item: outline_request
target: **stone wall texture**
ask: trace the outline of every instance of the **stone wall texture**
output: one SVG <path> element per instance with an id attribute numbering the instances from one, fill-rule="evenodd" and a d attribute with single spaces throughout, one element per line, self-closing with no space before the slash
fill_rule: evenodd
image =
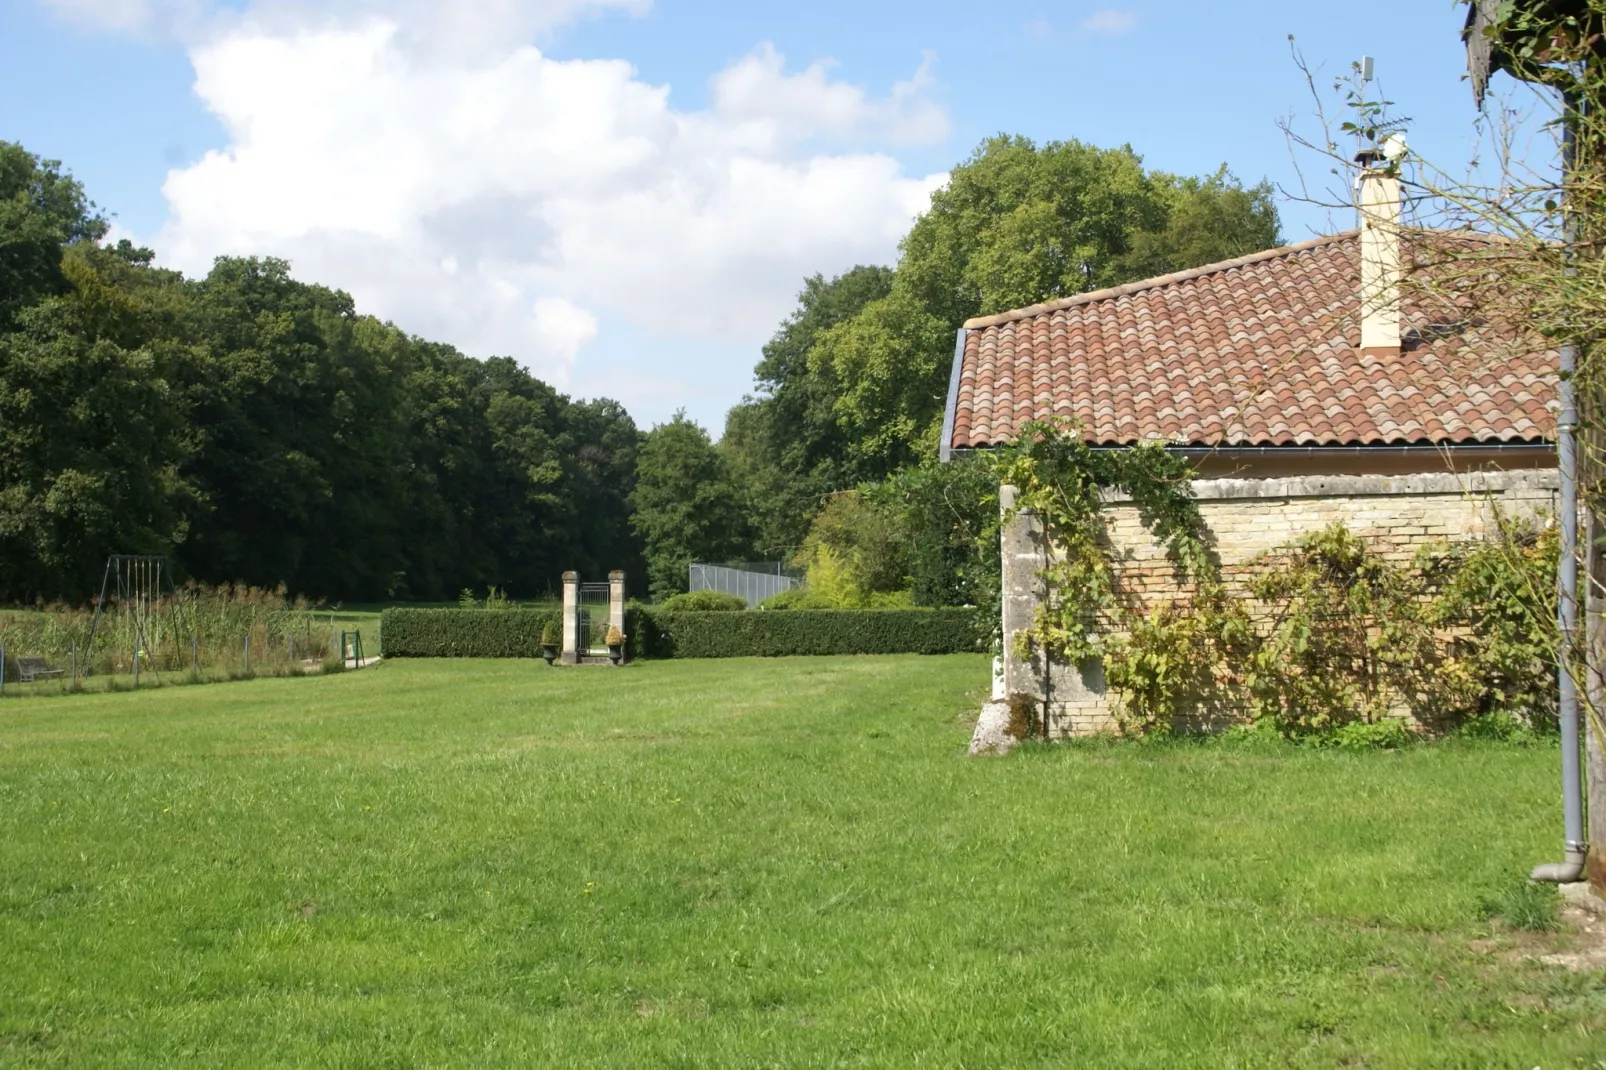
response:
<path id="1" fill-rule="evenodd" d="M 1559 482 L 1553 468 L 1521 471 L 1391 476 L 1319 476 L 1261 479 L 1197 480 L 1194 490 L 1229 587 L 1245 583 L 1260 556 L 1339 521 L 1393 560 L 1407 561 L 1424 544 L 1476 540 L 1498 534 L 1499 517 L 1522 521 L 1555 511 Z M 1101 664 L 1045 664 L 1041 655 L 1022 659 L 1012 636 L 1028 628 L 1045 591 L 1040 575 L 1049 553 L 1038 518 L 1023 510 L 1006 523 L 1002 534 L 1004 687 L 1009 694 L 1034 698 L 1050 737 L 1073 737 L 1115 730 L 1114 696 L 1107 693 Z M 1141 524 L 1135 507 L 1121 495 L 1111 494 L 1105 507 L 1106 533 L 1118 564 L 1119 589 L 1150 605 L 1168 604 L 1186 594 L 1168 559 Z M 1014 488 L 1004 487 L 1000 502 L 1007 515 L 1014 503 Z"/>

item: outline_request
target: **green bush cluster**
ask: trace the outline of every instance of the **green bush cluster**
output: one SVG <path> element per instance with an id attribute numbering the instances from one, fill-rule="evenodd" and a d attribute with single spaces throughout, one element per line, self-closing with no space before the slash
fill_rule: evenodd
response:
<path id="1" fill-rule="evenodd" d="M 708 589 L 676 594 L 663 601 L 659 607 L 664 610 L 683 611 L 728 612 L 745 611 L 748 607 L 747 599 L 735 594 Z"/>
<path id="2" fill-rule="evenodd" d="M 724 657 L 911 653 L 940 654 L 977 651 L 988 633 L 987 624 L 975 609 L 858 610 L 769 613 L 673 610 L 634 604 L 627 606 L 625 628 L 628 655 L 633 658 L 720 658 Z M 559 620 L 557 610 L 513 610 L 491 613 L 480 610 L 392 608 L 381 616 L 386 657 L 470 657 L 499 658 L 540 657 L 542 631 Z"/>
<path id="3" fill-rule="evenodd" d="M 527 610 L 523 609 L 488 612 L 484 610 L 391 608 L 382 613 L 381 626 L 386 658 L 423 657 L 540 658 L 543 633 L 551 625 L 555 630 L 561 621 L 558 609 Z"/>
<path id="4" fill-rule="evenodd" d="M 783 591 L 763 601 L 758 608 L 762 610 L 879 610 L 900 610 L 917 608 L 910 591 L 871 592 L 861 596 L 855 604 L 845 605 L 815 588 L 805 585 Z"/>

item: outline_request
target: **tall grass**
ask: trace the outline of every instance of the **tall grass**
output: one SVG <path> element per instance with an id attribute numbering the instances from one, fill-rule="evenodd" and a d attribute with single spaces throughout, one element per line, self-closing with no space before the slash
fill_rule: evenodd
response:
<path id="1" fill-rule="evenodd" d="M 163 599 L 111 601 L 97 609 L 56 606 L 0 613 L 0 642 L 6 649 L 5 677 L 8 694 L 63 691 L 75 687 L 113 689 L 134 684 L 137 666 L 140 685 L 260 676 L 296 675 L 339 667 L 334 623 L 303 597 L 290 598 L 283 587 L 272 590 L 231 583 L 214 587 L 192 584 Z M 51 668 L 64 670 L 63 676 L 21 687 L 18 660 L 23 657 L 43 658 Z"/>

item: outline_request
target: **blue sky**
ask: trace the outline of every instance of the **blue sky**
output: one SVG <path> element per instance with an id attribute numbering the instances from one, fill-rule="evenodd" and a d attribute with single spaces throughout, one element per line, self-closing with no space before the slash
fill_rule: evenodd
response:
<path id="1" fill-rule="evenodd" d="M 717 431 L 725 409 L 748 390 L 758 350 L 806 274 L 895 258 L 895 240 L 940 175 L 993 132 L 1134 146 L 1155 168 L 1204 173 L 1225 162 L 1245 180 L 1295 181 L 1279 117 L 1309 125 L 1310 101 L 1287 38 L 1330 75 L 1369 53 L 1423 156 L 1452 165 L 1470 156 L 1475 122 L 1458 35 L 1463 9 L 1454 3 L 1098 2 L 730 4 L 696 0 L 455 0 L 239 0 L 227 9 L 204 0 L 8 0 L 0 9 L 0 136 L 65 162 L 126 232 L 155 247 L 164 261 L 195 273 L 221 253 L 271 253 L 292 258 L 300 276 L 353 291 L 362 307 L 476 355 L 506 351 L 571 393 L 620 397 L 645 426 L 681 407 Z M 1293 241 L 1328 228 L 1324 213 L 1305 204 L 1283 203 L 1285 237 Z"/>

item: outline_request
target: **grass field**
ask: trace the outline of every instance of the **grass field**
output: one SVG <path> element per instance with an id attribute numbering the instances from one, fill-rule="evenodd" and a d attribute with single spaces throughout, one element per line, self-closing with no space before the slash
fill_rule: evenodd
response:
<path id="1" fill-rule="evenodd" d="M 1555 749 L 1461 742 L 1389 753 L 1320 752 L 1269 745 L 1075 746 L 975 761 L 962 756 L 986 661 L 968 656 L 654 663 L 617 671 L 510 662 L 400 662 L 328 677 L 16 702 L 0 710 L 0 1064 L 813 1066 L 1606 1067 L 1606 977 L 1544 967 L 1516 953 L 1537 939 L 1491 929 L 1479 906 L 1556 849 Z"/>

